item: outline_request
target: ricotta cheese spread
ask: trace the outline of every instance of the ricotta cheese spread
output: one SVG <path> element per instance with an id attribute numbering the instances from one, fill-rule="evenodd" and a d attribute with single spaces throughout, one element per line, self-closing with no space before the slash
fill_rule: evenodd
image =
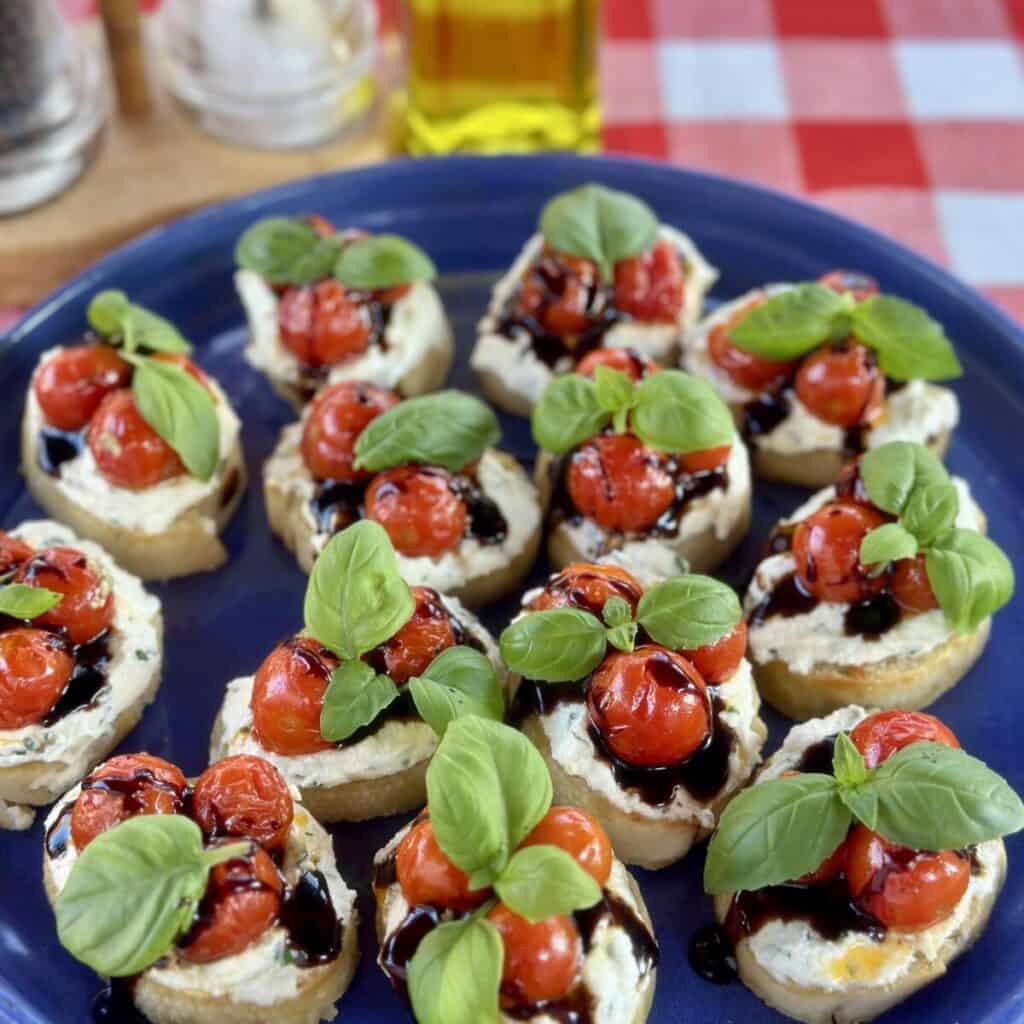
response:
<path id="1" fill-rule="evenodd" d="M 843 624 L 849 604 L 819 602 L 810 612 L 794 615 L 776 615 L 749 626 L 748 647 L 752 661 L 761 664 L 782 660 L 792 672 L 807 675 L 819 664 L 858 666 L 876 664 L 891 658 L 913 658 L 921 656 L 945 643 L 953 633 L 940 609 L 904 617 L 890 629 L 873 639 L 847 635 Z M 793 554 L 787 552 L 768 557 L 757 566 L 744 602 L 748 614 L 797 568 Z M 959 496 L 958 527 L 981 531 L 984 527 L 984 516 L 971 496 L 967 481 L 954 477 L 953 482 Z M 835 496 L 834 486 L 818 492 L 782 524 L 789 525 L 801 522 Z"/>
<path id="2" fill-rule="evenodd" d="M 505 389 L 517 397 L 521 404 L 533 405 L 553 376 L 572 370 L 574 362 L 568 355 L 551 368 L 535 354 L 530 338 L 524 331 L 511 338 L 498 332 L 498 324 L 515 295 L 526 272 L 539 255 L 544 245 L 542 236 L 536 233 L 527 242 L 511 268 L 495 285 L 488 310 L 478 326 L 478 337 L 470 362 L 475 371 L 492 375 L 501 380 Z M 690 238 L 678 230 L 663 224 L 659 228 L 659 238 L 669 242 L 678 250 L 684 264 L 685 282 L 683 307 L 675 324 L 648 324 L 631 321 L 616 323 L 606 333 L 602 341 L 603 347 L 629 347 L 659 362 L 673 357 L 683 333 L 693 327 L 700 315 L 705 295 L 718 277 L 718 271 L 708 264 Z"/>
<path id="3" fill-rule="evenodd" d="M 108 554 L 96 543 L 78 539 L 66 526 L 48 520 L 26 521 L 11 533 L 35 548 L 70 546 L 84 553 L 107 576 L 114 594 L 114 619 L 109 635 L 109 660 L 105 669 L 107 683 L 87 705 L 70 712 L 51 725 L 35 724 L 16 729 L 0 730 L 0 770 L 32 767 L 47 772 L 33 787 L 42 802 L 53 799 L 86 774 L 114 745 L 119 717 L 143 699 L 161 670 L 163 629 L 160 600 L 146 591 L 138 578 L 118 568 Z M 5 817 L 13 822 L 25 821 L 29 810 L 8 804 Z"/>

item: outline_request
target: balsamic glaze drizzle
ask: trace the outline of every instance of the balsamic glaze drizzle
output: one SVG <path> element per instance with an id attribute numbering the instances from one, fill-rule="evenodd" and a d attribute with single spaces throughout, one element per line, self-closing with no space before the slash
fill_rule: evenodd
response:
<path id="1" fill-rule="evenodd" d="M 45 425 L 40 431 L 38 450 L 38 463 L 41 470 L 51 476 L 58 476 L 61 465 L 74 459 L 83 452 L 85 444 L 85 430 L 66 432 Z"/>

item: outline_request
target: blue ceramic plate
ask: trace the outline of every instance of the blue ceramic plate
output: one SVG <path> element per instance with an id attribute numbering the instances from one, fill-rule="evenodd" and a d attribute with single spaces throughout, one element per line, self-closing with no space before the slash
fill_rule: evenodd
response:
<path id="1" fill-rule="evenodd" d="M 764 281 L 812 278 L 833 267 L 859 268 L 877 277 L 885 289 L 924 305 L 955 341 L 967 372 L 957 386 L 964 414 L 949 457 L 954 470 L 969 479 L 997 537 L 1017 566 L 1024 566 L 1020 510 L 1024 504 L 1024 466 L 1018 432 L 1024 424 L 1024 336 L 988 302 L 937 268 L 878 235 L 799 201 L 727 180 L 644 163 L 554 156 L 408 162 L 312 179 L 198 213 L 125 246 L 37 306 L 6 339 L 0 370 L 0 448 L 5 469 L 0 484 L 2 527 L 39 514 L 17 475 L 18 421 L 31 370 L 43 349 L 78 338 L 87 301 L 97 289 L 117 286 L 176 322 L 197 345 L 199 361 L 223 383 L 244 421 L 244 444 L 253 486 L 226 534 L 231 560 L 223 570 L 155 588 L 165 603 L 168 652 L 161 694 L 122 749 L 152 751 L 197 774 L 206 766 L 208 734 L 227 679 L 253 672 L 275 641 L 299 627 L 305 577 L 267 528 L 259 485 L 260 467 L 291 412 L 242 358 L 243 315 L 232 284 L 234 242 L 249 222 L 266 215 L 320 211 L 338 224 L 405 233 L 432 254 L 442 272 L 441 289 L 458 331 L 459 357 L 452 384 L 472 388 L 467 356 L 495 274 L 508 265 L 533 227 L 544 199 L 590 179 L 639 194 L 668 222 L 687 230 L 722 273 L 714 298 L 726 299 Z M 86 1024 L 97 978 L 60 949 L 40 882 L 40 824 L 32 832 L 0 834 L 0 1020 L 25 1024 Z M 652 1021 L 662 1024 L 780 1021 L 739 984 L 719 988 L 698 978 L 686 963 L 687 940 L 711 915 L 699 882 L 704 854 L 698 851 L 680 865 L 658 873 L 637 872 L 661 942 L 662 962 Z M 905 1022 L 1003 1024 L 1024 1020 L 1024 978 L 1020 973 L 1019 944 L 1024 915 L 1024 868 L 1014 862 L 1024 847 L 1019 837 L 1011 840 L 1011 876 L 984 937 L 948 974 L 892 1014 Z M 1020 651 L 1024 606 L 1020 599 L 999 615 L 990 648 L 969 677 L 932 709 L 952 725 L 965 747 L 983 757 L 1024 793 Z M 343 1020 L 382 1023 L 408 1020 L 376 966 L 369 881 L 372 853 L 404 822 L 393 819 L 334 829 L 341 872 L 360 893 L 362 964 L 343 1002 Z M 724 575 L 741 587 L 772 521 L 802 499 L 797 489 L 758 486 L 756 525 Z M 523 458 L 533 457 L 526 422 L 505 416 L 505 445 Z M 495 631 L 506 623 L 510 606 L 489 608 L 484 618 Z M 787 724 L 772 714 L 769 752 L 777 746 Z"/>

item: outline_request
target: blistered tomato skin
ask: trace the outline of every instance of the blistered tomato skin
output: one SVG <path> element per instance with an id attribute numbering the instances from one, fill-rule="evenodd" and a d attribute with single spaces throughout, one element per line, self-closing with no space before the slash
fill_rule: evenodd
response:
<path id="1" fill-rule="evenodd" d="M 31 557 L 33 550 L 30 545 L 4 531 L 0 530 L 0 575 L 5 575 L 15 569 L 22 563 Z"/>
<path id="2" fill-rule="evenodd" d="M 392 392 L 362 382 L 344 381 L 329 386 L 319 393 L 311 403 L 303 425 L 301 440 L 301 452 L 305 465 L 317 479 L 350 482 L 369 479 L 371 473 L 353 468 L 354 450 L 359 436 L 372 420 L 398 403 L 398 397 Z"/>
<path id="3" fill-rule="evenodd" d="M 537 320 L 545 330 L 559 337 L 567 337 L 583 333 L 593 322 L 593 306 L 601 285 L 600 275 L 596 264 L 586 260 L 551 251 L 545 247 L 537 263 L 528 270 L 524 276 L 518 303 L 520 312 Z"/>
<path id="4" fill-rule="evenodd" d="M 85 780 L 72 812 L 71 835 L 77 850 L 81 851 L 98 835 L 133 817 L 152 814 L 173 814 L 181 812 L 186 780 L 179 768 L 166 760 L 149 754 L 117 755 L 97 767 Z"/>
<path id="5" fill-rule="evenodd" d="M 640 353 L 632 349 L 617 347 L 604 347 L 595 349 L 589 353 L 578 363 L 575 372 L 581 376 L 594 377 L 597 367 L 601 366 L 624 373 L 635 383 L 659 370 L 657 364 Z"/>
<path id="6" fill-rule="evenodd" d="M 970 865 L 966 858 L 953 851 L 917 852 L 891 843 L 859 823 L 852 831 L 846 845 L 845 871 L 851 894 L 865 910 L 887 927 L 909 931 L 924 930 L 947 918 L 954 910 L 966 892 L 970 881 Z"/>
<path id="7" fill-rule="evenodd" d="M 880 411 L 884 398 L 885 381 L 872 352 L 865 346 L 850 341 L 822 347 L 805 359 L 797 372 L 795 386 L 797 397 L 818 419 L 836 426 L 847 428 L 874 421 Z"/>
<path id="8" fill-rule="evenodd" d="M 278 646 L 264 661 L 256 673 L 251 700 L 254 735 L 266 749 L 279 754 L 291 756 L 314 753 L 332 748 L 333 744 L 323 739 L 319 728 L 323 700 L 331 675 L 338 663 L 336 658 L 310 637 L 299 636 Z"/>
<path id="9" fill-rule="evenodd" d="M 605 529 L 626 532 L 643 532 L 651 529 L 671 505 L 675 497 L 675 483 L 661 456 L 630 435 L 610 434 L 596 437 L 580 446 L 570 458 L 567 474 L 567 486 L 571 501 L 579 513 L 593 519 Z"/>
<path id="10" fill-rule="evenodd" d="M 465 503 L 452 491 L 450 474 L 440 468 L 411 466 L 402 466 L 379 473 L 370 484 L 365 494 L 365 516 L 383 526 L 397 552 L 410 557 L 438 557 L 455 548 L 464 537 L 468 521 L 468 513 Z"/>
<path id="11" fill-rule="evenodd" d="M 591 721 L 612 753 L 626 764 L 645 768 L 664 767 L 682 762 L 694 754 L 706 740 L 711 728 L 710 708 L 704 681 L 690 662 L 678 654 L 656 645 L 638 647 L 634 652 L 614 652 L 593 673 L 587 691 L 587 705 Z"/>
<path id="12" fill-rule="evenodd" d="M 294 806 L 287 784 L 277 768 L 264 759 L 248 755 L 234 755 L 213 764 L 202 773 L 194 786 L 192 815 L 201 828 L 207 840 L 222 838 L 252 838 L 268 849 L 279 848 L 285 843 L 293 820 Z"/>
<path id="13" fill-rule="evenodd" d="M 126 385 L 130 378 L 130 367 L 108 344 L 96 343 L 65 349 L 52 355 L 42 364 L 33 381 L 33 389 L 46 421 L 55 428 L 66 431 L 78 430 L 85 426 L 106 395 Z"/>
<path id="14" fill-rule="evenodd" d="M 536 845 L 553 845 L 567 852 L 603 888 L 610 875 L 613 859 L 612 847 L 605 831 L 598 821 L 585 811 L 569 806 L 553 806 L 522 842 L 521 847 Z"/>
<path id="15" fill-rule="evenodd" d="M 777 361 L 765 359 L 748 352 L 730 341 L 730 333 L 748 313 L 763 303 L 764 299 L 758 298 L 736 311 L 724 322 L 716 325 L 710 330 L 707 340 L 708 353 L 711 360 L 739 386 L 757 393 L 771 390 L 780 385 L 795 369 L 798 361 Z"/>
<path id="16" fill-rule="evenodd" d="M 19 628 L 0 633 L 0 729 L 17 729 L 40 722 L 61 698 L 74 669 L 74 660 L 62 640 L 54 634 L 31 628 Z"/>
<path id="17" fill-rule="evenodd" d="M 580 971 L 582 959 L 582 943 L 572 918 L 567 916 L 550 917 L 533 925 L 500 902 L 486 916 L 501 935 L 504 951 L 501 990 L 502 997 L 515 1005 L 534 1005 L 557 999 L 565 995 L 576 981 Z"/>
<path id="18" fill-rule="evenodd" d="M 182 941 L 181 955 L 185 960 L 195 963 L 208 963 L 242 952 L 260 937 L 278 918 L 284 884 L 272 860 L 261 847 L 253 845 L 247 857 L 230 860 L 214 867 L 210 873 L 207 890 L 198 910 L 196 922 Z"/>
<path id="19" fill-rule="evenodd" d="M 923 741 L 939 743 L 958 750 L 960 745 L 952 731 L 936 717 L 923 712 L 896 710 L 888 710 L 875 713 L 862 720 L 850 733 L 850 738 L 864 759 L 868 769 L 874 768 L 900 750 L 916 742 Z"/>
<path id="20" fill-rule="evenodd" d="M 618 310 L 646 323 L 674 323 L 683 309 L 685 282 L 683 264 L 679 253 L 669 241 L 659 241 L 647 252 L 637 257 L 619 261 L 614 269 L 614 302 Z"/>
<path id="21" fill-rule="evenodd" d="M 150 356 L 154 360 L 178 367 L 186 372 L 198 383 L 212 393 L 209 379 L 202 369 L 186 355 L 182 353 L 158 352 Z"/>
<path id="22" fill-rule="evenodd" d="M 123 389 L 111 393 L 104 399 L 90 422 L 87 434 L 87 442 L 102 476 L 115 486 L 131 490 L 142 490 L 185 473 L 184 465 L 176 452 L 143 418 L 137 407 L 130 390 Z"/>
<path id="23" fill-rule="evenodd" d="M 706 683 L 713 684 L 723 683 L 733 676 L 739 667 L 746 652 L 747 640 L 747 624 L 742 618 L 731 631 L 717 641 L 697 649 L 684 651 L 683 655 L 694 667 Z"/>
<path id="24" fill-rule="evenodd" d="M 824 885 L 837 879 L 844 869 L 846 857 L 846 844 L 845 839 L 822 864 L 815 870 L 795 880 L 797 884 L 809 886 Z"/>
<path id="25" fill-rule="evenodd" d="M 314 285 L 286 289 L 280 300 L 278 308 L 278 328 L 283 345 L 304 364 L 314 367 L 330 366 L 366 350 L 371 334 L 371 325 L 368 313 L 336 280 L 327 280 Z"/>
<path id="26" fill-rule="evenodd" d="M 556 575 L 530 604 L 529 610 L 534 611 L 563 607 L 572 607 L 588 611 L 601 618 L 606 602 L 615 596 L 626 601 L 633 615 L 644 592 L 637 580 L 624 569 L 617 566 L 588 563 L 572 563 Z"/>
<path id="27" fill-rule="evenodd" d="M 61 601 L 51 609 L 34 620 L 36 625 L 62 631 L 71 645 L 78 646 L 94 639 L 111 627 L 114 615 L 114 596 L 108 580 L 81 552 L 69 547 L 54 547 L 39 551 L 19 567 L 14 576 L 14 582 L 55 591 L 63 596 Z"/>
<path id="28" fill-rule="evenodd" d="M 731 451 L 731 445 L 725 445 L 701 451 L 689 453 L 677 456 L 680 467 L 684 472 L 691 473 L 707 472 L 724 467 L 729 459 Z"/>
<path id="29" fill-rule="evenodd" d="M 925 555 L 919 555 L 913 558 L 900 560 L 892 564 L 889 586 L 892 596 L 904 610 L 913 614 L 920 614 L 938 608 L 938 602 L 930 583 L 927 573 Z"/>
<path id="30" fill-rule="evenodd" d="M 453 864 L 438 846 L 430 820 L 422 819 L 413 824 L 401 841 L 396 853 L 396 873 L 403 895 L 409 904 L 414 906 L 427 904 L 460 911 L 468 911 L 480 905 L 488 898 L 489 889 L 470 890 L 468 876 Z"/>
<path id="31" fill-rule="evenodd" d="M 860 272 L 844 270 L 835 270 L 821 276 L 818 283 L 827 287 L 838 293 L 849 293 L 858 302 L 878 294 L 879 290 L 877 281 L 873 278 Z"/>
<path id="32" fill-rule="evenodd" d="M 412 593 L 416 604 L 412 617 L 395 635 L 368 655 L 367 660 L 379 671 L 389 676 L 400 687 L 414 676 L 421 676 L 437 656 L 456 642 L 451 618 L 436 591 L 426 587 L 412 587 Z"/>
<path id="33" fill-rule="evenodd" d="M 885 585 L 884 576 L 871 577 L 861 564 L 859 556 L 861 542 L 866 534 L 886 521 L 875 509 L 851 501 L 841 500 L 829 502 L 809 517 L 798 524 L 794 533 L 792 548 L 799 583 L 804 590 L 821 601 L 840 603 L 855 603 L 881 591 Z"/>

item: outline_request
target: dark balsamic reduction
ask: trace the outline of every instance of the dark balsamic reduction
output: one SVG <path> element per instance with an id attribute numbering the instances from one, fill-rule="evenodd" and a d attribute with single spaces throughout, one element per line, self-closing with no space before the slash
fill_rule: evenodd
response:
<path id="1" fill-rule="evenodd" d="M 454 494 L 462 500 L 466 507 L 468 516 L 467 534 L 483 544 L 500 544 L 508 534 L 508 525 L 497 504 L 483 492 L 476 480 L 464 473 L 452 477 L 450 488 Z"/>
<path id="2" fill-rule="evenodd" d="M 716 924 L 711 924 L 699 929 L 693 934 L 688 945 L 688 960 L 693 970 L 702 978 L 715 984 L 724 985 L 730 983 L 738 978 L 738 969 L 734 949 L 724 929 Z"/>
<path id="3" fill-rule="evenodd" d="M 771 592 L 767 595 L 754 607 L 749 616 L 750 626 L 756 626 L 776 615 L 788 617 L 809 613 L 818 605 L 818 600 L 802 588 L 794 571 L 783 577 Z"/>
<path id="4" fill-rule="evenodd" d="M 65 852 L 70 836 L 70 824 L 75 802 L 71 801 L 63 806 L 58 816 L 51 827 L 47 831 L 45 839 L 45 848 L 48 857 L 52 859 L 59 857 Z"/>
<path id="5" fill-rule="evenodd" d="M 147 1019 L 135 1006 L 133 999 L 136 978 L 113 978 L 94 998 L 91 1005 L 91 1016 L 95 1024 L 148 1024 Z"/>
<path id="6" fill-rule="evenodd" d="M 833 768 L 834 750 L 837 736 L 833 735 L 824 738 L 809 746 L 805 749 L 799 761 L 793 766 L 793 770 L 799 773 L 833 775 Z"/>
<path id="7" fill-rule="evenodd" d="M 342 928 L 332 901 L 325 876 L 318 870 L 304 872 L 286 894 L 281 905 L 279 920 L 288 933 L 288 946 L 295 964 L 300 967 L 313 966 L 333 961 L 340 953 L 342 942 Z"/>
<path id="8" fill-rule="evenodd" d="M 104 633 L 95 639 L 74 649 L 75 668 L 61 697 L 40 723 L 45 726 L 51 726 L 76 710 L 94 706 L 97 698 L 103 689 L 108 685 L 107 672 L 110 658 L 108 633 Z"/>
<path id="9" fill-rule="evenodd" d="M 61 465 L 74 459 L 83 451 L 85 444 L 85 431 L 63 431 L 47 426 L 41 429 L 38 450 L 38 463 L 42 471 L 52 476 L 57 476 Z"/>
<path id="10" fill-rule="evenodd" d="M 408 990 L 408 964 L 412 959 L 421 941 L 436 927 L 442 922 L 442 911 L 430 905 L 413 906 L 404 919 L 386 939 L 380 953 L 380 964 L 390 981 L 394 990 L 406 1005 L 410 1005 Z"/>
<path id="11" fill-rule="evenodd" d="M 322 533 L 333 534 L 340 531 L 363 515 L 363 499 L 365 491 L 365 484 L 357 482 L 325 480 L 317 483 L 314 495 L 310 503 L 318 531 Z"/>
<path id="12" fill-rule="evenodd" d="M 778 391 L 767 392 L 745 404 L 742 411 L 741 434 L 746 443 L 756 445 L 757 439 L 774 431 L 790 414 L 792 389 L 788 386 Z"/>

